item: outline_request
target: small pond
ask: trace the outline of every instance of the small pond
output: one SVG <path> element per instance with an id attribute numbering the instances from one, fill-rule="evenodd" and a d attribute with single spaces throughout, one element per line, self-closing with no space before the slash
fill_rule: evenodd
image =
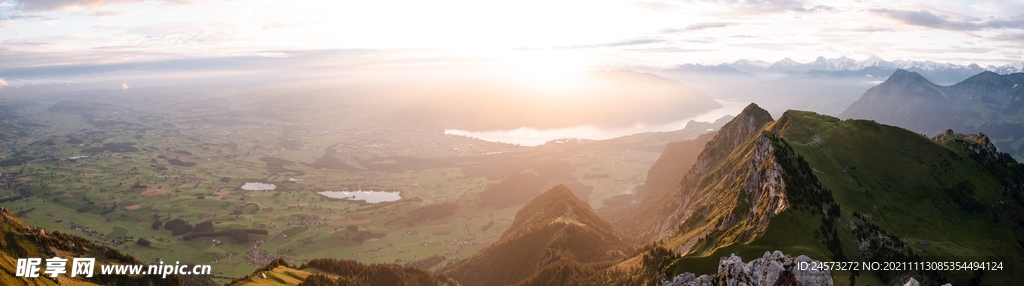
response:
<path id="1" fill-rule="evenodd" d="M 272 184 L 256 182 L 246 182 L 245 184 L 241 186 L 241 189 L 249 191 L 263 191 L 272 190 L 276 189 L 276 185 Z"/>
<path id="2" fill-rule="evenodd" d="M 394 191 L 364 191 L 360 190 L 358 191 L 322 191 L 317 193 L 321 195 L 330 198 L 340 199 L 361 200 L 368 202 L 369 203 L 392 202 L 401 199 L 400 192 Z"/>

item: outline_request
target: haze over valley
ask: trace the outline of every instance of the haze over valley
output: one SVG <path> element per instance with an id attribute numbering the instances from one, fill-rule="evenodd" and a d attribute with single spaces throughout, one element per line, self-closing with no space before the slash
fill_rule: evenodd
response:
<path id="1" fill-rule="evenodd" d="M 869 1 L 603 1 L 571 2 L 383 1 L 0 1 L 0 236 L 0 285 L 986 285 L 1015 285 L 1024 278 L 1024 89 L 1024 2 L 1002 1 L 876 3 Z M 41 258 L 43 271 L 52 258 L 96 258 L 95 271 L 121 265 L 209 266 L 210 273 L 58 274 L 25 275 L 30 258 Z"/>

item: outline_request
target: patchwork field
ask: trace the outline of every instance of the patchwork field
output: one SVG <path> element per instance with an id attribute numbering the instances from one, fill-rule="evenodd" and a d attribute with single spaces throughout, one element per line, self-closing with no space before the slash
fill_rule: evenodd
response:
<path id="1" fill-rule="evenodd" d="M 643 182 L 647 169 L 657 158 L 667 139 L 648 135 L 601 141 L 552 144 L 529 148 L 489 142 L 401 125 L 338 120 L 335 113 L 313 114 L 301 122 L 277 120 L 214 109 L 160 110 L 92 102 L 62 101 L 18 119 L 38 126 L 0 152 L 2 206 L 16 211 L 28 224 L 75 234 L 118 248 L 147 261 L 181 261 L 185 263 L 212 263 L 216 279 L 221 282 L 245 275 L 278 256 L 299 263 L 315 258 L 329 257 L 371 262 L 407 263 L 438 255 L 445 259 L 433 268 L 475 253 L 498 238 L 530 196 L 561 182 L 581 191 L 593 208 L 603 208 L 610 197 L 630 196 Z M 500 187 L 504 179 L 516 173 L 535 177 L 527 190 L 511 189 L 529 196 L 498 207 L 485 202 L 499 192 L 511 192 Z M 317 191 L 400 191 L 401 200 L 375 204 L 320 196 Z M 250 182 L 274 185 L 272 190 L 243 190 L 241 186 Z M 693 130 L 674 138 L 692 137 L 701 133 Z M 136 243 L 141 237 L 152 243 L 147 247 Z"/>

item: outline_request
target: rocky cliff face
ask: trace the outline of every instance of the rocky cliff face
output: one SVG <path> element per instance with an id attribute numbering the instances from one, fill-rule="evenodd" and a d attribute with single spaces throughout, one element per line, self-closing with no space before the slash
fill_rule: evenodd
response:
<path id="1" fill-rule="evenodd" d="M 722 257 L 719 262 L 717 275 L 702 275 L 698 277 L 692 273 L 686 272 L 675 277 L 670 281 L 663 281 L 662 286 L 694 286 L 745 285 L 756 286 L 795 285 L 799 286 L 808 285 L 833 285 L 831 274 L 829 270 L 815 270 L 809 267 L 818 261 L 802 255 L 795 258 L 786 256 L 780 251 L 767 252 L 760 258 L 755 259 L 747 263 L 743 263 L 742 259 L 734 254 L 727 257 Z"/>
<path id="2" fill-rule="evenodd" d="M 757 280 L 772 276 L 758 274 L 748 265 L 746 270 L 735 263 L 732 268 L 722 266 L 720 275 L 671 277 L 686 271 L 704 274 L 714 273 L 718 258 L 733 253 L 749 255 L 775 249 L 828 261 L 920 261 L 920 254 L 935 257 L 955 257 L 955 253 L 936 247 L 915 247 L 907 241 L 944 239 L 948 242 L 963 244 L 974 253 L 990 253 L 995 256 L 1019 252 L 1024 222 L 1023 166 L 998 153 L 997 142 L 985 135 L 944 134 L 932 140 L 910 131 L 865 120 L 845 120 L 804 111 L 787 111 L 778 120 L 761 124 L 753 123 L 749 108 L 719 132 L 720 137 L 708 142 L 696 166 L 684 177 L 675 196 L 665 202 L 659 221 L 659 244 L 677 258 L 664 268 L 677 285 L 763 285 Z M 948 277 L 939 272 L 917 271 L 864 271 L 856 273 L 834 272 L 835 280 L 876 284 L 902 283 L 912 276 L 928 285 L 945 283 L 966 284 L 972 281 L 989 281 L 993 284 L 1005 284 L 1022 280 L 1016 274 L 1004 276 Z M 982 227 L 962 222 L 969 220 L 986 226 Z M 741 134 L 749 134 L 745 140 L 736 137 Z"/>
<path id="3" fill-rule="evenodd" d="M 788 184 L 783 179 L 784 169 L 776 158 L 776 144 L 786 144 L 764 129 L 773 122 L 767 111 L 752 103 L 732 121 L 725 125 L 713 139 L 709 141 L 692 169 L 687 173 L 674 197 L 668 203 L 658 229 L 659 238 L 676 240 L 675 247 L 678 254 L 688 254 L 703 241 L 713 244 L 732 243 L 714 239 L 718 236 L 729 236 L 741 242 L 747 242 L 765 229 L 770 219 L 788 207 L 785 190 Z M 714 249 L 717 245 L 705 245 L 704 249 Z M 676 235 L 681 232 L 689 234 L 682 237 Z"/>
<path id="4" fill-rule="evenodd" d="M 613 224 L 624 232 L 636 235 L 640 241 L 651 241 L 656 234 L 652 222 L 658 221 L 662 205 L 666 201 L 674 198 L 680 187 L 680 183 L 684 177 L 694 165 L 699 155 L 710 140 L 714 138 L 717 132 L 711 132 L 699 136 L 692 140 L 674 142 L 667 145 L 661 155 L 648 172 L 642 193 L 638 191 L 639 202 L 620 215 L 608 216 Z"/>
<path id="5" fill-rule="evenodd" d="M 783 179 L 783 168 L 775 159 L 773 146 L 769 135 L 763 133 L 757 140 L 753 156 L 749 162 L 748 173 L 743 187 L 744 197 L 749 205 L 749 213 L 754 214 L 764 213 L 755 217 L 760 232 L 767 225 L 770 218 L 786 209 L 787 204 L 785 191 L 786 183 Z"/>
<path id="6" fill-rule="evenodd" d="M 700 154 L 695 165 L 687 175 L 688 180 L 699 174 L 706 172 L 715 163 L 721 162 L 724 157 L 728 156 L 730 152 L 742 143 L 749 139 L 765 125 L 772 122 L 772 117 L 767 111 L 752 102 L 738 115 L 732 120 L 721 128 L 717 135 L 706 144 L 705 151 Z"/>

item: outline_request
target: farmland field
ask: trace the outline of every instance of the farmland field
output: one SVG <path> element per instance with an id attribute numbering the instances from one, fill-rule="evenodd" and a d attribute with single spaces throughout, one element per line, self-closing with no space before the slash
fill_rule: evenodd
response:
<path id="1" fill-rule="evenodd" d="M 12 122 L 35 127 L 0 152 L 0 167 L 6 179 L 2 206 L 17 211 L 27 223 L 53 231 L 67 232 L 118 248 L 147 261 L 175 261 L 214 264 L 214 278 L 221 282 L 245 275 L 274 258 L 283 257 L 295 263 L 323 257 L 351 259 L 366 263 L 385 262 L 405 263 L 440 254 L 446 260 L 437 266 L 472 255 L 498 238 L 529 196 L 497 205 L 488 203 L 507 177 L 517 174 L 533 177 L 530 192 L 538 193 L 560 183 L 576 185 L 586 191 L 582 198 L 599 210 L 610 197 L 631 194 L 644 183 L 647 168 L 656 160 L 667 138 L 644 134 L 603 141 L 551 143 L 532 148 L 489 142 L 401 124 L 368 123 L 361 113 L 313 112 L 296 119 L 292 113 L 255 104 L 163 109 L 119 99 L 99 99 L 95 101 L 62 100 L 34 107 Z M 359 190 L 399 192 L 401 200 L 374 204 L 326 197 L 317 192 Z M 692 129 L 672 136 L 676 139 L 690 138 L 701 133 Z M 183 104 L 172 97 L 163 99 L 168 105 Z M 140 237 L 152 242 L 148 247 L 135 243 Z M 262 187 L 257 190 L 243 190 L 245 184 Z M 448 203 L 442 208 L 429 206 Z"/>

